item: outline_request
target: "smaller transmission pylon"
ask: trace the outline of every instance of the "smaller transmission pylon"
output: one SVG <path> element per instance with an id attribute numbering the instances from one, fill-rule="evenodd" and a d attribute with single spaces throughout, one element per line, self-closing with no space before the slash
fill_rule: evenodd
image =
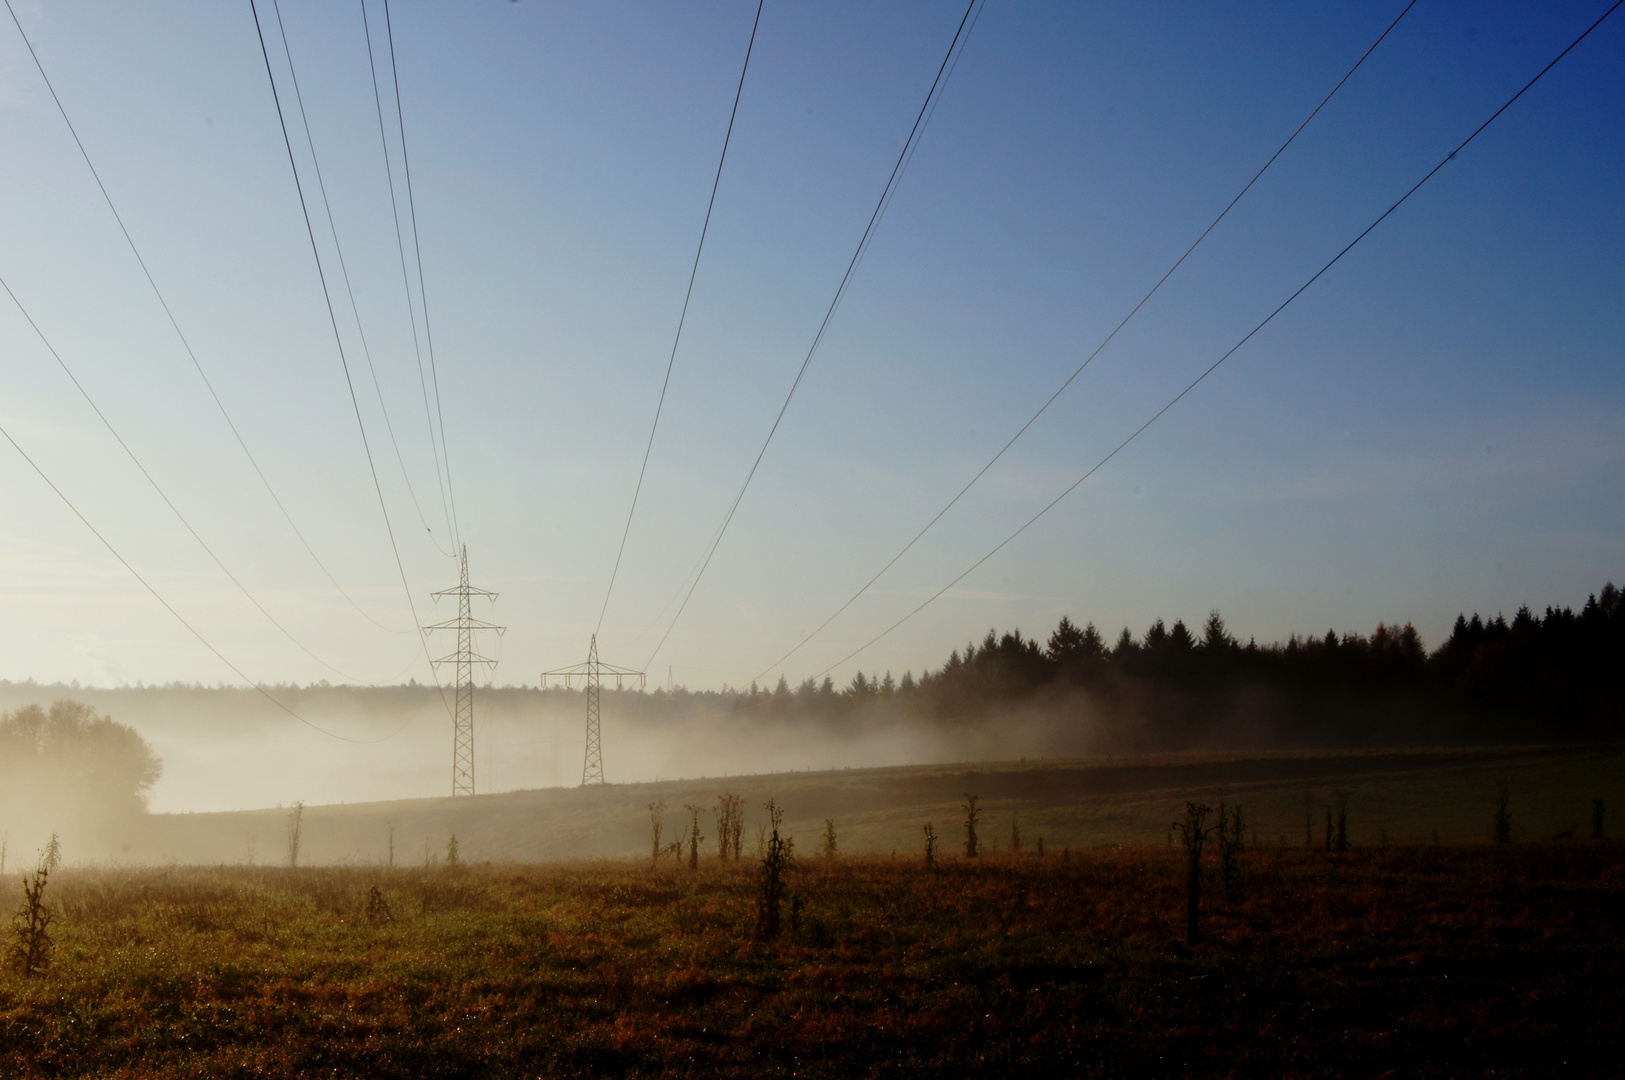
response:
<path id="1" fill-rule="evenodd" d="M 456 677 L 456 706 L 454 720 L 454 743 L 452 793 L 454 797 L 475 794 L 474 740 L 474 689 L 473 670 L 476 665 L 486 665 L 489 671 L 497 662 L 476 652 L 474 637 L 476 632 L 489 630 L 501 634 L 506 628 L 471 618 L 471 596 L 484 596 L 494 603 L 497 593 L 470 587 L 466 544 L 461 551 L 460 583 L 458 587 L 433 593 L 435 601 L 447 596 L 458 596 L 458 618 L 426 627 L 430 631 L 455 629 L 457 633 L 457 651 L 433 662 L 435 666 L 454 665 Z"/>
<path id="2" fill-rule="evenodd" d="M 646 674 L 604 663 L 599 660 L 595 633 L 590 640 L 588 659 L 585 663 L 541 674 L 541 685 L 545 688 L 549 677 L 562 678 L 567 688 L 571 687 L 574 679 L 581 678 L 585 680 L 587 714 L 586 723 L 586 741 L 582 785 L 605 783 L 601 747 L 601 691 L 603 679 L 606 675 L 613 676 L 616 690 L 624 689 L 627 681 L 635 677 L 641 690 L 646 684 Z"/>

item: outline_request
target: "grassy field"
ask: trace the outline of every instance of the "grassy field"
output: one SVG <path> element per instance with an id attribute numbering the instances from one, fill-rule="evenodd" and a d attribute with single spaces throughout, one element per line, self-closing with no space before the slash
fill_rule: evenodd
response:
<path id="1" fill-rule="evenodd" d="M 1592 799 L 1604 799 L 1609 836 L 1624 832 L 1625 753 L 1613 746 L 1136 758 L 798 773 L 306 809 L 299 869 L 263 865 L 284 861 L 288 811 L 152 817 L 120 859 L 173 865 L 71 864 L 51 876 L 46 899 L 57 915 L 55 961 L 42 977 L 0 973 L 0 1077 L 1066 1076 L 1551 1076 L 1615 1071 L 1625 997 L 1625 844 L 1590 838 Z M 1185 943 L 1182 860 L 1167 827 L 1188 797 L 1243 807 L 1249 823 L 1235 894 L 1220 889 L 1210 848 L 1201 941 Z M 650 802 L 665 802 L 665 840 L 687 825 L 684 803 L 708 807 L 725 790 L 747 802 L 743 861 L 650 859 Z M 799 840 L 778 940 L 757 941 L 756 827 L 768 797 L 786 808 L 785 832 Z M 1347 792 L 1351 851 L 1326 851 L 1323 812 Z M 964 793 L 981 796 L 983 855 L 962 857 Z M 1500 791 L 1506 790 L 1513 844 L 1490 844 Z M 940 838 L 938 865 L 927 868 L 920 852 L 927 822 Z M 0 903 L 15 910 L 22 894 L 15 873 L 0 884 Z M 835 820 L 840 854 L 820 854 L 825 818 Z M 462 861 L 444 864 L 455 833 Z"/>
<path id="2" fill-rule="evenodd" d="M 787 812 L 786 831 L 804 845 L 818 841 L 825 818 L 835 818 L 847 853 L 918 853 L 926 823 L 951 831 L 965 792 L 981 796 L 990 847 L 1006 847 L 1014 820 L 1032 844 L 1041 836 L 1052 849 L 1163 843 L 1175 810 L 1189 797 L 1242 803 L 1260 843 L 1302 844 L 1306 797 L 1317 820 L 1335 791 L 1350 791 L 1349 828 L 1356 843 L 1488 841 L 1500 785 L 1507 784 L 1515 840 L 1548 840 L 1570 826 L 1587 836 L 1592 798 L 1625 810 L 1625 751 L 1617 747 L 1538 747 L 1204 756 L 1149 755 L 1086 760 L 924 766 L 723 777 L 659 783 L 513 792 L 467 798 L 306 807 L 301 860 L 314 864 L 387 862 L 392 826 L 398 864 L 437 858 L 455 833 L 467 861 L 522 862 L 635 857 L 649 850 L 649 802 L 664 802 L 668 835 L 687 823 L 684 804 L 711 806 L 724 790 L 740 794 L 747 808 L 746 837 L 754 842 L 764 803 L 773 797 Z M 69 858 L 122 863 L 284 863 L 287 809 L 218 814 L 157 815 L 142 823 L 120 850 L 88 851 L 67 836 Z M 704 834 L 715 833 L 709 812 L 700 816 Z"/>
<path id="3" fill-rule="evenodd" d="M 0 1075 L 8 1077 L 1072 1076 L 1570 1076 L 1614 1072 L 1625 1029 L 1625 845 L 1583 841 L 1510 847 L 1394 845 L 1338 853 L 1272 846 L 1243 853 L 1238 893 L 1227 902 L 1211 877 L 1202 942 L 1185 945 L 1179 856 L 1163 846 L 946 858 L 932 871 L 917 856 L 799 856 L 781 940 L 755 942 L 756 878 L 752 863 L 660 867 L 620 863 L 420 868 L 187 868 L 59 872 L 47 890 L 59 913 L 55 962 L 45 977 L 0 976 Z"/>

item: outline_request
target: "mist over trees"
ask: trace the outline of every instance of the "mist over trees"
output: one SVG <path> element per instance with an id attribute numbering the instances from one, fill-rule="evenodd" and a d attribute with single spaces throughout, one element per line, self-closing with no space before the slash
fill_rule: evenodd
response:
<path id="1" fill-rule="evenodd" d="M 1625 731 L 1625 603 L 1611 582 L 1579 611 L 1549 607 L 1540 615 L 1522 607 L 1512 619 L 1460 616 L 1447 642 L 1429 655 L 1414 627 L 1379 624 L 1370 635 L 1335 633 L 1264 645 L 1236 640 L 1216 610 L 1198 630 L 1158 620 L 1140 637 L 1125 628 L 1109 644 L 1094 624 L 1062 619 L 1046 640 L 990 631 L 921 676 L 857 673 L 846 687 L 808 679 L 793 690 L 783 678 L 770 692 L 755 687 L 735 700 L 735 711 L 788 718 L 818 718 L 856 724 L 912 717 L 952 726 L 983 724 L 1017 713 L 1051 716 L 1058 725 L 1088 728 L 1090 746 L 1103 751 L 1384 745 L 1500 741 L 1567 741 L 1619 738 Z"/>
<path id="2" fill-rule="evenodd" d="M 0 714 L 0 827 L 14 843 L 13 849 L 20 858 L 28 846 L 37 846 L 52 833 L 82 836 L 115 834 L 146 809 L 146 796 L 161 774 L 161 763 L 143 738 L 134 730 L 77 701 L 61 699 L 44 708 L 34 703 Z"/>

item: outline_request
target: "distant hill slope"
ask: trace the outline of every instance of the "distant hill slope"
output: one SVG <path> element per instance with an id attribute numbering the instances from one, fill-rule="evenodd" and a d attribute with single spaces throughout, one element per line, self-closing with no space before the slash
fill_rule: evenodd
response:
<path id="1" fill-rule="evenodd" d="M 1152 755 L 1082 760 L 838 770 L 515 792 L 486 796 L 306 807 L 302 823 L 301 864 L 386 861 L 392 829 L 396 864 L 441 860 L 453 833 L 464 861 L 531 861 L 649 857 L 651 803 L 664 803 L 664 842 L 687 832 L 689 804 L 701 806 L 701 834 L 713 838 L 715 797 L 724 790 L 742 796 L 747 807 L 744 850 L 749 858 L 769 797 L 786 809 L 786 828 L 803 858 L 820 851 L 825 818 L 834 819 L 841 850 L 918 857 L 925 823 L 934 825 L 943 852 L 953 856 L 963 846 L 963 796 L 975 792 L 982 803 L 982 843 L 993 850 L 1009 850 L 1015 822 L 1029 851 L 1041 840 L 1051 852 L 1117 843 L 1165 843 L 1168 823 L 1187 798 L 1241 804 L 1258 843 L 1304 845 L 1306 807 L 1318 842 L 1333 791 L 1349 791 L 1350 834 L 1355 843 L 1488 840 L 1499 786 L 1507 783 L 1515 840 L 1547 840 L 1566 828 L 1589 837 L 1593 798 L 1604 799 L 1611 834 L 1625 835 L 1625 748 L 1593 746 L 1261 754 L 1220 756 Z M 116 862 L 284 863 L 290 810 L 151 816 Z M 707 839 L 701 856 L 715 857 L 715 841 Z"/>

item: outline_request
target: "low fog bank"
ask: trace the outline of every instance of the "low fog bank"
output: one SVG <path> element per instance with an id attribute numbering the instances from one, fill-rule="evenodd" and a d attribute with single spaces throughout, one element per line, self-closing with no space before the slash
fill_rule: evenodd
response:
<path id="1" fill-rule="evenodd" d="M 252 690 L 179 686 L 112 689 L 0 682 L 0 712 L 71 699 L 136 731 L 163 765 L 146 803 L 157 814 L 223 811 L 439 797 L 450 793 L 452 723 L 433 686 L 279 688 L 272 692 L 310 724 L 299 722 Z M 891 765 L 1074 756 L 1094 751 L 1087 718 L 1041 709 L 1012 709 L 995 724 L 944 725 L 904 715 L 782 718 L 746 708 L 730 693 L 603 692 L 603 754 L 606 778 L 613 783 Z M 585 746 L 585 696 L 579 689 L 479 688 L 475 700 L 476 785 L 480 793 L 578 786 Z"/>

